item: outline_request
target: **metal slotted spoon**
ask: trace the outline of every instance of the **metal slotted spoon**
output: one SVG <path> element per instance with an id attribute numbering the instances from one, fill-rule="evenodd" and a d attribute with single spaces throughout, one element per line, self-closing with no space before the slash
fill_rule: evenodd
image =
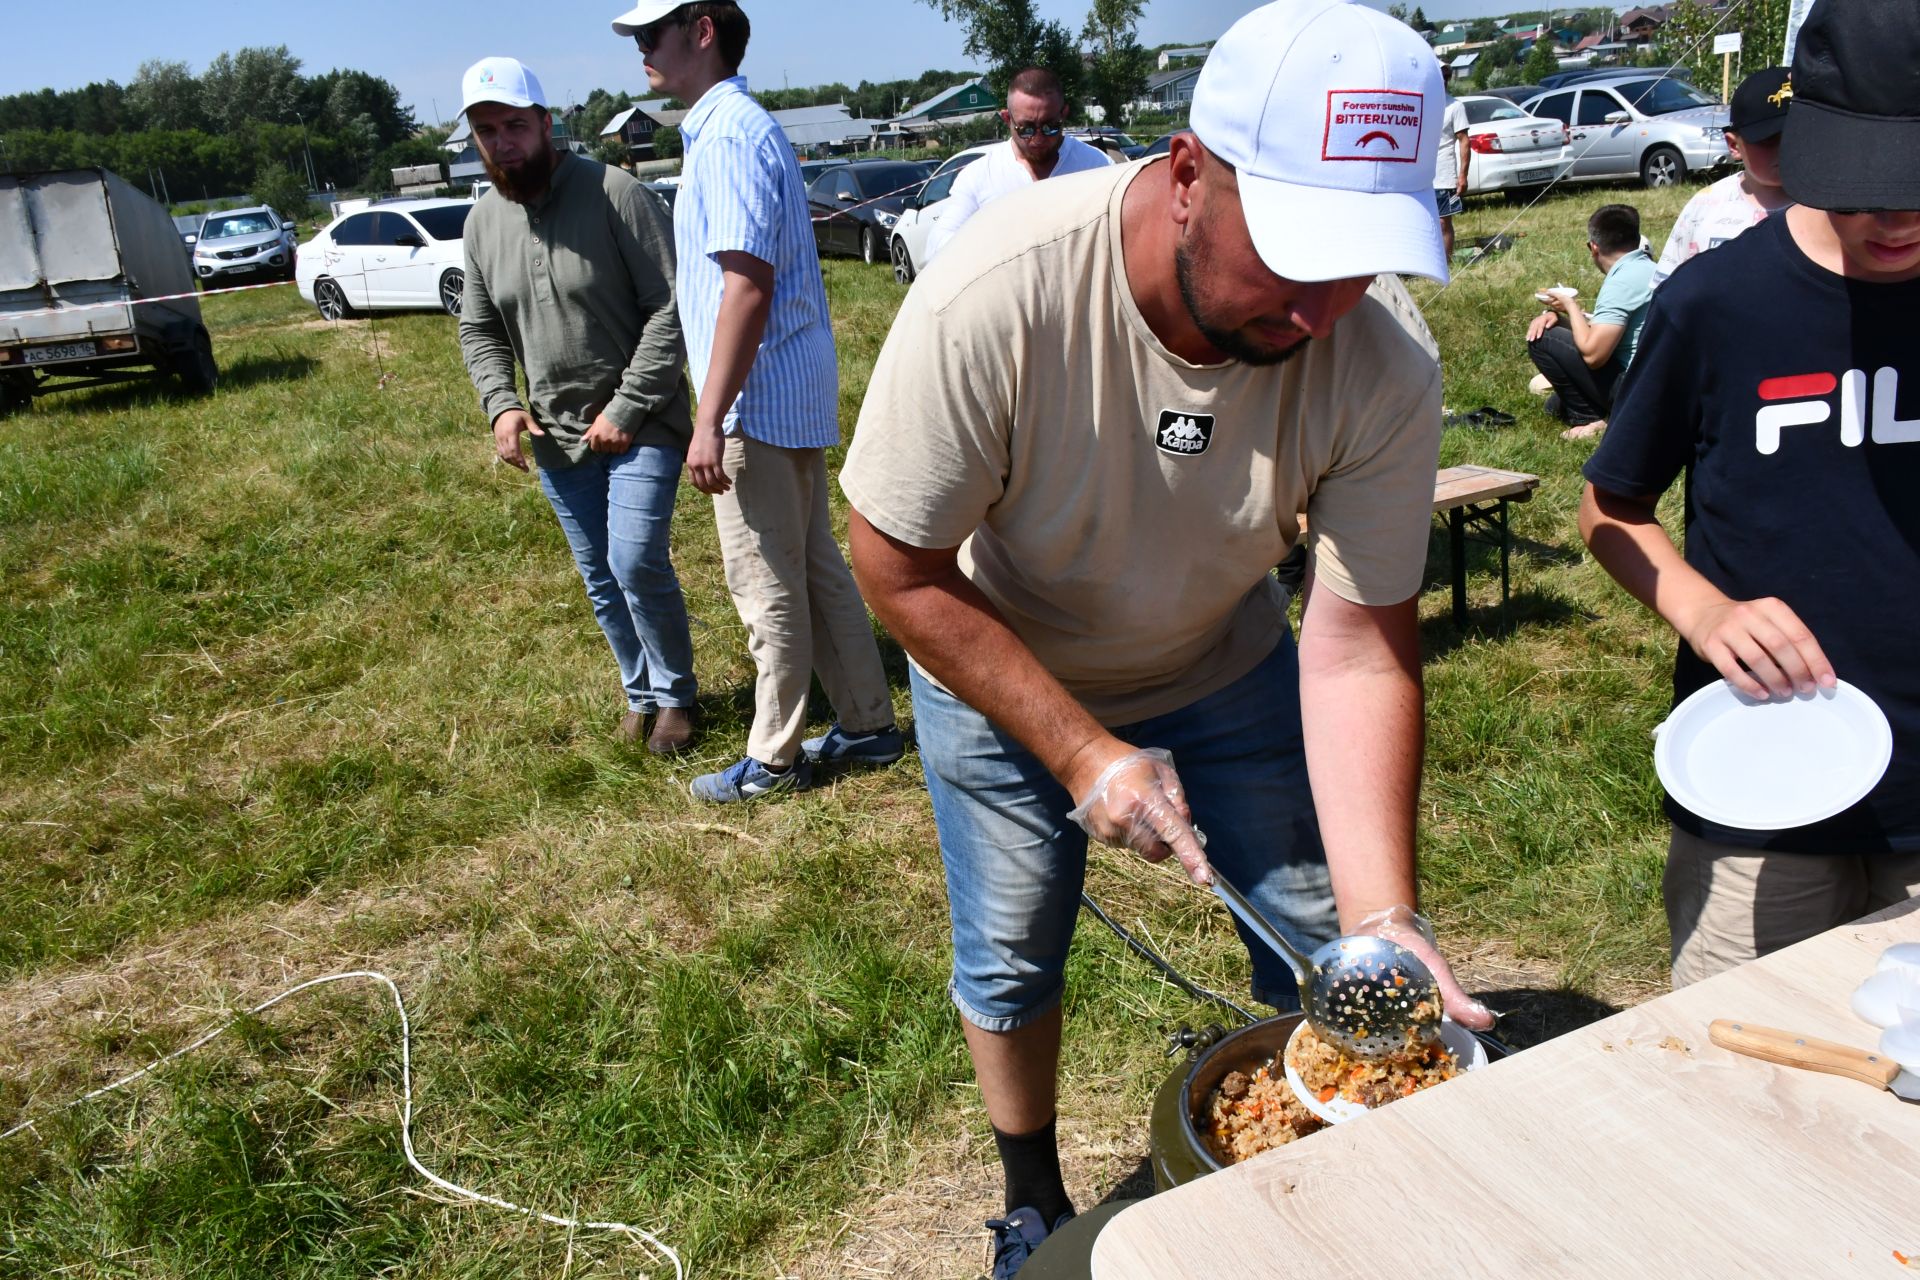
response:
<path id="1" fill-rule="evenodd" d="M 1419 1041 L 1438 1038 L 1441 999 L 1434 975 L 1412 951 L 1384 938 L 1362 935 L 1344 936 L 1327 943 L 1308 957 L 1286 939 L 1215 867 L 1212 890 L 1255 935 L 1285 959 L 1297 979 L 1305 1018 L 1321 1038 L 1360 1057 L 1378 1057 L 1407 1048 L 1410 1031 Z"/>

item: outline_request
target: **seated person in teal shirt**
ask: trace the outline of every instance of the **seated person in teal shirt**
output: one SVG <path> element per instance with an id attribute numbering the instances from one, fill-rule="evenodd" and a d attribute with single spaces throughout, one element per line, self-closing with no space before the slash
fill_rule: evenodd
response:
<path id="1" fill-rule="evenodd" d="M 1546 309 L 1532 321 L 1527 332 L 1528 352 L 1539 373 L 1532 384 L 1535 391 L 1548 396 L 1547 411 L 1568 423 L 1563 439 L 1596 437 L 1605 431 L 1616 385 L 1633 358 L 1652 296 L 1656 265 L 1642 243 L 1638 211 L 1630 205 L 1612 204 L 1599 208 L 1588 221 L 1588 247 L 1593 260 L 1605 277 L 1590 315 L 1568 296 L 1549 292 L 1542 295 Z"/>

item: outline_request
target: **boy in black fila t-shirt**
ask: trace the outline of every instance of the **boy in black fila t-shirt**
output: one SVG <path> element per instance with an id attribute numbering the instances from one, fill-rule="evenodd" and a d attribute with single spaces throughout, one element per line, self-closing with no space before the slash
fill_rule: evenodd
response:
<path id="1" fill-rule="evenodd" d="M 1656 295 L 1639 351 L 1617 398 L 1608 435 L 1587 465 L 1581 524 L 1586 543 L 1609 573 L 1678 631 L 1675 702 L 1721 676 L 1752 696 L 1785 696 L 1845 679 L 1877 701 L 1893 726 L 1893 760 L 1879 786 L 1848 811 L 1808 827 L 1766 832 L 1720 827 L 1667 799 L 1674 832 L 1664 886 L 1678 987 L 1920 893 L 1920 78 L 1920 31 L 1912 0 L 1831 0 L 1814 6 L 1798 38 L 1781 156 L 1784 185 L 1798 207 L 1683 265 Z M 1655 514 L 1655 502 L 1684 470 L 1687 476 L 1685 557 L 1674 550 Z"/>

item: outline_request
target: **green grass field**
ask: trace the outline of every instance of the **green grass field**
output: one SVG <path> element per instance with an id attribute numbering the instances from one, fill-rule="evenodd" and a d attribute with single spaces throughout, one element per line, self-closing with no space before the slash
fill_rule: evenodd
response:
<path id="1" fill-rule="evenodd" d="M 401 983 L 413 1019 L 417 1149 L 429 1168 L 480 1190 L 563 1215 L 627 1221 L 660 1232 L 699 1275 L 971 1275 L 980 1268 L 979 1220 L 1000 1208 L 987 1133 L 944 984 L 947 917 L 932 822 L 916 760 L 746 811 L 695 808 L 685 781 L 740 754 L 752 690 L 743 632 L 724 589 L 708 500 L 684 485 L 674 548 L 693 616 L 708 730 L 693 759 L 669 764 L 614 743 L 621 691 L 556 524 L 532 478 L 496 465 L 446 317 L 420 314 L 326 326 L 288 288 L 208 300 L 223 386 L 204 402 L 134 386 L 51 397 L 0 423 L 0 1129 L 43 1112 L 299 980 L 344 969 L 381 968 Z M 1539 284 L 1599 285 L 1584 251 L 1585 213 L 1609 199 L 1637 203 L 1657 248 L 1691 188 L 1652 192 L 1580 188 L 1530 209 L 1478 201 L 1458 223 L 1462 244 L 1517 223 L 1518 244 L 1439 287 L 1414 282 L 1444 353 L 1448 407 L 1508 409 L 1514 428 L 1448 431 L 1443 456 L 1540 474 L 1538 497 L 1516 510 L 1513 603 L 1501 612 L 1493 551 L 1475 551 L 1472 626 L 1452 625 L 1438 525 L 1422 605 L 1430 723 L 1422 834 L 1424 894 L 1448 944 L 1526 1042 L 1654 991 L 1665 975 L 1658 877 L 1664 833 L 1648 733 L 1664 714 L 1672 638 L 1585 559 L 1574 523 L 1585 444 L 1564 443 L 1529 395 L 1521 332 Z M 281 1007 L 153 1078 L 0 1143 L 0 1277 L 658 1276 L 671 1272 L 617 1235 L 556 1229 L 440 1196 L 403 1165 L 398 1134 L 397 1018 L 380 990 L 340 984 Z M 1087 920 L 1070 972 L 1062 1130 L 1071 1186 L 1087 1205 L 1136 1179 L 1168 1028 L 1213 1020 Z M 1240 991 L 1245 965 L 1222 911 L 1169 874 L 1112 852 L 1095 860 L 1089 892 L 1200 982 Z M 828 262 L 848 429 L 901 293 L 884 268 Z M 905 718 L 904 663 L 886 650 Z"/>

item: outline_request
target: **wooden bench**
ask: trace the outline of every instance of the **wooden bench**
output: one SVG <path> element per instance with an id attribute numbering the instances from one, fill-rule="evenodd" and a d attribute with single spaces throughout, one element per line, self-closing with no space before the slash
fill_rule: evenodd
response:
<path id="1" fill-rule="evenodd" d="M 1509 599 L 1509 569 L 1511 540 L 1508 522 L 1508 503 L 1529 501 L 1540 480 L 1535 475 L 1475 465 L 1461 465 L 1440 470 L 1436 475 L 1433 505 L 1434 514 L 1445 513 L 1448 522 L 1453 616 L 1456 626 L 1467 626 L 1465 541 L 1468 527 L 1479 526 L 1496 530 L 1499 550 L 1503 608 Z"/>

